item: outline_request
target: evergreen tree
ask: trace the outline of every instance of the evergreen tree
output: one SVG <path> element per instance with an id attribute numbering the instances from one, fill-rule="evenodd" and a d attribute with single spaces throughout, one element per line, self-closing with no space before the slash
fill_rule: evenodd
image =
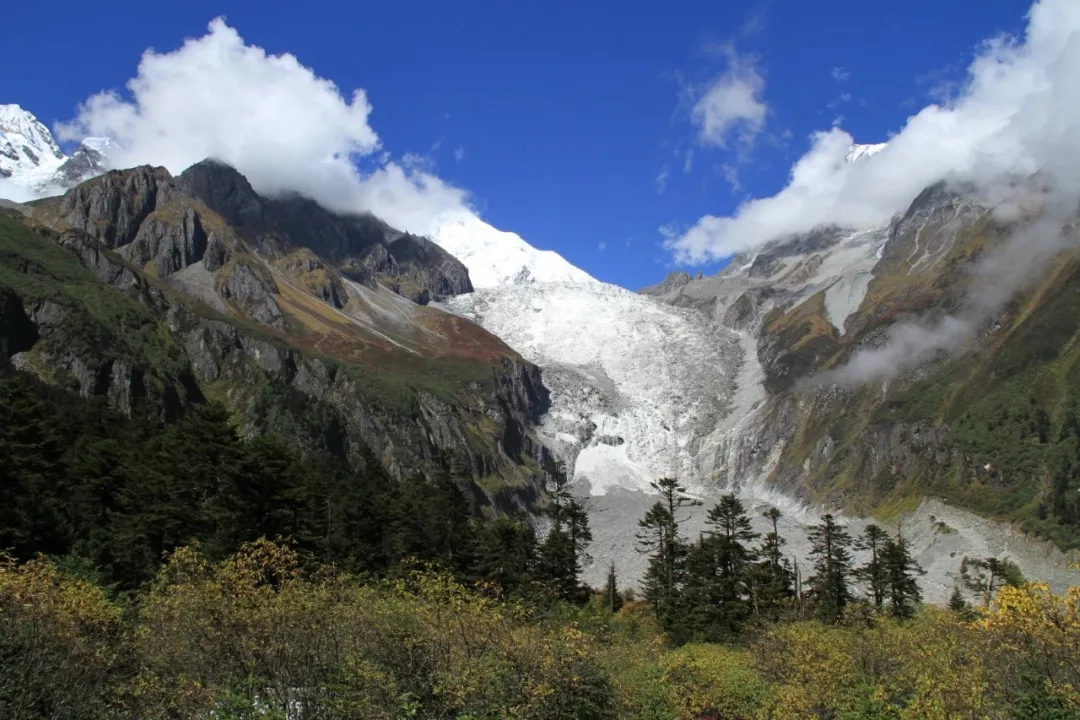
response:
<path id="1" fill-rule="evenodd" d="M 857 549 L 871 553 L 867 563 L 856 570 L 856 577 L 866 584 L 876 609 L 880 611 L 883 607 L 889 584 L 889 577 L 887 573 L 886 563 L 882 551 L 889 538 L 887 533 L 881 528 L 875 524 L 869 524 L 864 530 L 863 536 L 855 545 Z"/>
<path id="2" fill-rule="evenodd" d="M 852 544 L 851 536 L 830 513 L 821 517 L 822 522 L 809 528 L 808 535 L 812 548 L 810 554 L 814 561 L 814 575 L 808 578 L 809 594 L 820 618 L 828 622 L 835 622 L 841 619 L 845 609 L 852 599 L 848 583 L 851 575 L 851 557 L 849 549 Z"/>
<path id="3" fill-rule="evenodd" d="M 743 505 L 733 494 L 727 494 L 709 511 L 706 522 L 712 529 L 712 536 L 706 546 L 710 548 L 715 567 L 712 577 L 715 587 L 710 594 L 715 600 L 720 623 L 730 634 L 741 633 L 742 626 L 753 610 L 752 568 L 757 556 L 749 544 L 757 538 Z"/>
<path id="4" fill-rule="evenodd" d="M 605 591 L 605 602 L 610 614 L 614 614 L 620 610 L 623 603 L 622 598 L 618 590 L 618 586 L 615 563 L 613 559 L 609 563 Z"/>
<path id="5" fill-rule="evenodd" d="M 506 596 L 522 598 L 532 595 L 534 591 L 533 584 L 537 569 L 538 553 L 538 541 L 531 521 L 521 510 L 511 516 L 498 518 L 478 526 L 476 565 L 474 569 L 475 579 L 490 582 L 498 586 Z"/>
<path id="6" fill-rule="evenodd" d="M 650 484 L 661 498 L 639 522 L 638 542 L 640 551 L 651 554 L 643 584 L 646 599 L 652 605 L 657 616 L 663 620 L 671 617 L 674 612 L 682 582 L 683 569 L 688 548 L 683 540 L 679 537 L 678 526 L 685 518 L 678 517 L 679 511 L 690 507 L 702 505 L 700 501 L 689 498 L 685 493 L 687 489 L 672 478 L 662 478 Z"/>
<path id="7" fill-rule="evenodd" d="M 540 548 L 538 569 L 542 579 L 558 597 L 575 602 L 585 599 L 585 589 L 580 581 L 581 563 L 587 560 L 587 547 L 592 538 L 588 522 L 588 513 L 583 503 L 573 495 L 569 488 L 569 479 L 561 462 L 555 466 L 550 485 L 551 504 L 549 510 L 552 525 Z"/>
<path id="8" fill-rule="evenodd" d="M 953 589 L 948 600 L 948 605 L 949 609 L 959 614 L 963 614 L 967 612 L 969 606 L 962 594 L 959 587 L 954 585 Z"/>
<path id="9" fill-rule="evenodd" d="M 656 618 L 662 618 L 667 616 L 675 600 L 675 590 L 677 574 L 683 548 L 675 533 L 675 524 L 664 504 L 658 501 L 645 514 L 638 524 L 639 528 L 637 538 L 639 552 L 650 555 L 643 581 L 643 591 L 645 599 L 653 607 Z"/>
<path id="10" fill-rule="evenodd" d="M 778 521 L 782 514 L 776 507 L 764 511 L 763 516 L 771 523 L 772 529 L 764 538 L 758 554 L 761 559 L 756 569 L 755 582 L 758 609 L 759 613 L 774 620 L 778 619 L 783 608 L 794 595 L 794 575 L 789 560 L 783 557 L 783 550 L 786 540 L 778 533 Z"/>
<path id="11" fill-rule="evenodd" d="M 914 614 L 915 608 L 921 601 L 921 592 L 916 577 L 924 572 L 911 555 L 904 539 L 901 534 L 895 539 L 886 537 L 881 549 L 881 558 L 883 566 L 886 592 L 892 614 L 899 618 L 909 618 Z"/>

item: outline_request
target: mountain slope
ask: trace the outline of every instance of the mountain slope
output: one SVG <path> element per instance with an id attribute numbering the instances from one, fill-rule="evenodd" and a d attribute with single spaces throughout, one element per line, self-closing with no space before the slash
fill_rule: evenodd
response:
<path id="1" fill-rule="evenodd" d="M 376 276 L 357 283 L 302 243 L 319 246 L 320 237 L 296 232 L 257 244 L 244 226 L 237 228 L 190 194 L 161 167 L 110 172 L 57 197 L 14 209 L 22 223 L 5 220 L 15 251 L 4 262 L 7 273 L 24 284 L 9 283 L 8 317 L 0 324 L 6 353 L 14 365 L 87 396 L 104 395 L 125 412 L 146 412 L 166 421 L 205 396 L 229 405 L 245 433 L 278 432 L 309 450 L 330 452 L 352 462 L 362 462 L 364 448 L 370 448 L 395 476 L 430 471 L 454 457 L 478 483 L 472 487 L 477 502 L 507 507 L 535 502 L 547 458 L 531 429 L 546 408 L 547 396 L 536 370 L 498 339 L 466 320 L 415 303 L 385 287 Z M 134 341 L 125 323 L 105 323 L 111 336 L 78 319 L 85 312 L 77 301 L 54 310 L 48 299 L 66 292 L 48 272 L 24 288 L 26 269 L 36 267 L 24 254 L 56 245 L 68 266 L 81 264 L 96 274 L 95 295 L 79 292 L 88 304 L 95 297 L 136 299 L 150 316 L 151 338 L 160 337 L 183 371 L 167 372 L 135 354 L 116 355 L 117 348 Z M 303 231 L 335 218 L 303 203 L 292 217 Z M 145 403 L 152 383 L 176 388 Z M 49 337 L 79 339 L 50 344 Z M 417 267 L 426 267 L 424 258 L 412 258 Z M 375 241 L 364 250 L 387 247 Z"/>
<path id="2" fill-rule="evenodd" d="M 771 243 L 752 257 L 737 257 L 715 277 L 676 275 L 642 292 L 674 305 L 694 308 L 720 325 L 743 330 L 746 367 L 751 367 L 741 419 L 722 422 L 701 446 L 699 475 L 757 497 L 788 496 L 809 504 L 892 521 L 904 518 L 923 566 L 932 571 L 924 580 L 932 598 L 944 598 L 957 574 L 959 557 L 988 551 L 1020 560 L 1025 572 L 1062 588 L 1073 577 L 1061 552 L 1033 539 L 1047 537 L 1066 550 L 1080 546 L 1076 465 L 1080 444 L 1075 438 L 1076 299 L 1080 294 L 1076 244 L 1063 251 L 1047 273 L 990 316 L 971 315 L 972 301 L 986 291 L 984 259 L 1000 252 L 1025 225 L 1002 222 L 966 190 L 940 184 L 928 188 L 886 227 L 858 233 L 832 227 Z M 972 329 L 938 339 L 958 324 Z M 988 524 L 958 507 L 1001 522 Z"/>

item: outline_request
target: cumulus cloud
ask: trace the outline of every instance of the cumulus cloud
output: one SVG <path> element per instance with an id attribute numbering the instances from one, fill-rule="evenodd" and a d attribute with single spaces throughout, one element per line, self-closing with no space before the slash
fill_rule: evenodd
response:
<path id="1" fill-rule="evenodd" d="M 726 148 L 734 135 L 742 145 L 751 144 L 764 127 L 768 111 L 766 103 L 762 100 L 765 84 L 753 58 L 740 56 L 731 44 L 720 48 L 727 59 L 727 70 L 714 78 L 695 93 L 696 98 L 691 111 L 691 119 L 698 129 L 698 139 L 702 144 Z"/>
<path id="2" fill-rule="evenodd" d="M 343 93 L 332 81 L 318 76 L 291 54 L 272 55 L 246 41 L 220 17 L 212 21 L 205 36 L 187 39 L 179 49 L 162 54 L 149 49 L 141 58 L 136 76 L 127 83 L 130 100 L 108 90 L 93 96 L 80 106 L 76 118 L 55 128 L 61 140 L 76 140 L 88 135 L 113 137 L 119 147 L 110 155 L 114 166 L 126 167 L 141 164 L 163 165 L 175 174 L 209 156 L 230 164 L 246 175 L 258 191 L 268 194 L 297 190 L 338 211 L 369 210 L 407 231 L 427 232 L 436 213 L 465 206 L 466 193 L 439 180 L 424 163 L 396 163 L 380 153 L 380 140 L 369 121 L 372 109 L 363 89 Z M 356 161 L 365 160 L 373 167 L 361 173 Z"/>
<path id="3" fill-rule="evenodd" d="M 665 243 L 679 263 L 699 264 L 755 248 L 773 239 L 830 223 L 859 229 L 880 225 L 907 206 L 923 188 L 944 178 L 986 183 L 1007 175 L 1027 175 L 1039 171 L 1060 185 L 1075 188 L 1080 178 L 1075 169 L 1080 162 L 1080 97 L 1074 90 L 1080 86 L 1080 5 L 1073 0 L 1039 0 L 1030 10 L 1024 38 L 998 37 L 985 42 L 968 68 L 966 80 L 950 102 L 929 105 L 909 119 L 882 152 L 852 164 L 844 161 L 853 138 L 838 127 L 812 134 L 810 150 L 793 165 L 787 186 L 775 196 L 747 201 L 730 216 L 704 216 L 686 232 L 668 237 Z"/>

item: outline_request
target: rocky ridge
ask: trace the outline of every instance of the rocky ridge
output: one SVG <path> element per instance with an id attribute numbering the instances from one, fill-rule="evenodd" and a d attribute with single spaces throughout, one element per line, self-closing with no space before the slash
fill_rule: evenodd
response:
<path id="1" fill-rule="evenodd" d="M 103 395 L 125 412 L 148 412 L 165 421 L 205 398 L 219 399 L 236 412 L 246 433 L 277 431 L 314 450 L 333 452 L 361 465 L 367 447 L 397 476 L 431 470 L 453 454 L 471 471 L 477 502 L 506 509 L 536 503 L 549 456 L 532 429 L 548 406 L 547 394 L 537 370 L 496 338 L 470 322 L 418 304 L 388 288 L 377 270 L 357 282 L 341 266 L 380 247 L 428 292 L 467 288 L 467 271 L 450 257 L 368 218 L 341 218 L 299 199 L 282 206 L 253 194 L 229 202 L 206 193 L 234 222 L 191 193 L 192 177 L 173 178 L 160 167 L 109 172 L 60 196 L 26 205 L 7 204 L 8 255 L 0 266 L 25 264 L 24 252 L 49 253 L 50 262 L 99 298 L 98 304 L 136 315 L 144 340 L 138 342 L 124 322 L 108 324 L 70 296 L 64 303 L 43 302 L 39 284 L 55 280 L 50 270 L 30 286 L 13 280 L 6 292 L 3 331 L 6 355 L 14 365 L 87 396 Z M 204 164 L 197 172 L 237 187 L 250 187 L 232 169 Z M 388 248 L 355 227 L 375 227 Z M 251 216 L 249 201 L 264 214 Z"/>

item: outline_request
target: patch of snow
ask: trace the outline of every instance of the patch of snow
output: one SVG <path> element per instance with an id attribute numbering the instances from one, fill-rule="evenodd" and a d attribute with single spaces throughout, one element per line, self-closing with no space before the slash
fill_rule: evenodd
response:
<path id="1" fill-rule="evenodd" d="M 593 283 L 598 282 L 584 271 L 572 265 L 556 252 L 540 250 L 528 244 L 517 234 L 498 230 L 468 211 L 451 211 L 436 218 L 428 234 L 431 239 L 468 267 L 473 287 L 483 289 L 506 285 L 553 282 Z"/>

